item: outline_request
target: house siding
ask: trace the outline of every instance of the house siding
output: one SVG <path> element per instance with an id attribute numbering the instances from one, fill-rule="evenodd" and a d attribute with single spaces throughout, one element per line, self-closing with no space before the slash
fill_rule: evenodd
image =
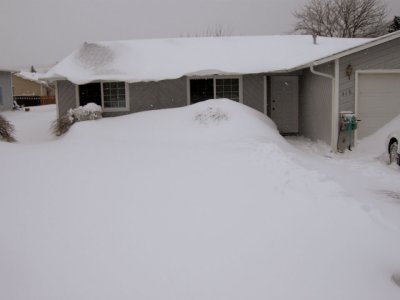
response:
<path id="1" fill-rule="evenodd" d="M 14 96 L 47 96 L 48 92 L 48 88 L 46 86 L 42 86 L 36 82 L 21 78 L 15 75 L 12 75 L 12 81 Z"/>
<path id="2" fill-rule="evenodd" d="M 13 105 L 13 95 L 12 88 L 11 73 L 9 72 L 0 72 L 0 110 L 7 110 L 12 109 Z"/>
<path id="3" fill-rule="evenodd" d="M 263 113 L 264 113 L 264 74 L 252 74 L 250 75 L 243 75 L 243 104 L 251 107 Z"/>
<path id="4" fill-rule="evenodd" d="M 59 116 L 62 116 L 67 113 L 68 110 L 76 107 L 77 100 L 76 97 L 76 85 L 68 81 L 64 80 L 60 81 L 57 81 L 57 96 L 58 110 Z"/>
<path id="5" fill-rule="evenodd" d="M 137 112 L 158 109 L 170 108 L 186 106 L 187 104 L 187 81 L 186 77 L 180 77 L 182 78 L 171 80 L 164 80 L 156 82 L 141 82 L 129 84 L 130 106 L 130 112 Z"/>
<path id="6" fill-rule="evenodd" d="M 332 81 L 328 78 L 323 77 L 312 73 L 309 69 L 305 69 L 302 76 L 300 78 L 300 97 L 299 114 L 300 120 L 299 124 L 300 134 L 301 134 L 313 140 L 321 140 L 329 144 L 330 144 L 331 140 L 332 98 Z M 317 71 L 332 75 L 334 75 L 334 63 L 332 62 L 315 68 Z"/>
<path id="7" fill-rule="evenodd" d="M 358 70 L 383 69 L 400 69 L 400 38 L 398 38 L 393 40 L 370 48 L 344 57 L 339 60 L 339 111 L 355 111 L 355 72 Z M 345 72 L 348 65 L 352 65 L 353 72 L 349 79 Z"/>

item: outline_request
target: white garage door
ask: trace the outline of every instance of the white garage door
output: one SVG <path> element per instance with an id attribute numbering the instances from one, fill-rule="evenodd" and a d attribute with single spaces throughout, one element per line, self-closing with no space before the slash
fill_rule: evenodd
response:
<path id="1" fill-rule="evenodd" d="M 358 117 L 362 120 L 359 124 L 357 134 L 360 139 L 373 133 L 398 115 L 400 114 L 400 70 L 399 73 L 383 74 L 359 74 L 358 89 Z"/>

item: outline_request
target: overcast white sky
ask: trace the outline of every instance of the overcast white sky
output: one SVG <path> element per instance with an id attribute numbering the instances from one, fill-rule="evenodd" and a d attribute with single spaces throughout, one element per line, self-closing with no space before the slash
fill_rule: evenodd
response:
<path id="1" fill-rule="evenodd" d="M 303 5 L 307 0 L 152 0 L 0 0 L 0 66 L 4 66 L 20 68 L 24 66 L 52 64 L 60 60 L 86 41 L 112 40 L 144 38 L 176 37 L 204 32 L 209 26 L 220 25 L 235 35 L 285 34 L 290 31 L 294 22 L 292 12 Z M 388 7 L 391 11 L 390 18 L 394 15 L 400 15 L 400 0 L 387 0 Z"/>

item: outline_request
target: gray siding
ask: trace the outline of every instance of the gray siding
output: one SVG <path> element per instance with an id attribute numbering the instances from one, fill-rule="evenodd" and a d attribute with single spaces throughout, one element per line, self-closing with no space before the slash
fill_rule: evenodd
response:
<path id="1" fill-rule="evenodd" d="M 5 110 L 12 109 L 13 105 L 12 83 L 11 78 L 11 73 L 9 72 L 0 72 L 0 110 Z"/>
<path id="2" fill-rule="evenodd" d="M 329 144 L 330 144 L 331 134 L 331 121 L 332 81 L 328 78 L 313 74 L 309 69 L 305 69 L 300 79 L 300 120 L 299 125 L 301 134 L 313 140 L 322 140 Z M 334 75 L 334 63 L 328 63 L 316 68 L 316 70 L 327 74 Z"/>
<path id="3" fill-rule="evenodd" d="M 400 38 L 396 39 L 374 47 L 349 55 L 340 59 L 339 63 L 340 67 L 339 94 L 339 110 L 346 110 L 355 111 L 355 70 L 382 69 L 400 69 Z M 346 67 L 350 64 L 353 69 L 353 73 L 349 79 L 346 75 Z"/>
<path id="4" fill-rule="evenodd" d="M 77 107 L 76 106 L 76 88 L 75 84 L 65 80 L 61 81 L 57 81 L 57 88 L 58 110 L 59 116 L 63 116 L 69 109 Z"/>
<path id="5" fill-rule="evenodd" d="M 133 83 L 129 85 L 130 105 L 131 112 L 136 112 L 157 109 L 179 107 L 187 105 L 187 82 L 186 77 L 180 77 L 182 78 L 171 80 L 165 80 L 157 82 L 143 82 Z"/>
<path id="6" fill-rule="evenodd" d="M 253 74 L 249 75 L 243 75 L 243 103 L 261 112 L 264 112 L 264 74 Z"/>

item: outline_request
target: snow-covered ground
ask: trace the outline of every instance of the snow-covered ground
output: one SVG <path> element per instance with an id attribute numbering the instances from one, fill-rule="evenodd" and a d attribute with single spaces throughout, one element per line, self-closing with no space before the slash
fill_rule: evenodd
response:
<path id="1" fill-rule="evenodd" d="M 55 105 L 46 105 L 42 106 L 30 107 L 28 112 L 26 111 L 9 111 L 1 112 L 2 115 L 13 124 L 14 124 L 16 137 L 19 142 L 25 144 L 36 144 L 48 141 L 54 140 L 54 138 L 51 134 L 51 130 L 50 129 L 52 121 L 56 118 Z"/>
<path id="2" fill-rule="evenodd" d="M 9 112 L 4 115 L 15 124 L 20 144 L 0 143 L 1 167 L 0 196 L 0 299 L 295 299 L 400 299 L 400 289 L 391 279 L 392 274 L 400 272 L 400 169 L 396 166 L 388 166 L 379 153 L 369 150 L 332 154 L 326 145 L 301 138 L 290 138 L 288 142 L 278 135 L 272 122 L 252 109 L 228 100 L 212 100 L 187 107 L 139 113 L 121 117 L 76 123 L 64 137 L 54 139 L 46 128 L 55 116 L 54 107 L 36 108 L 30 112 Z"/>

